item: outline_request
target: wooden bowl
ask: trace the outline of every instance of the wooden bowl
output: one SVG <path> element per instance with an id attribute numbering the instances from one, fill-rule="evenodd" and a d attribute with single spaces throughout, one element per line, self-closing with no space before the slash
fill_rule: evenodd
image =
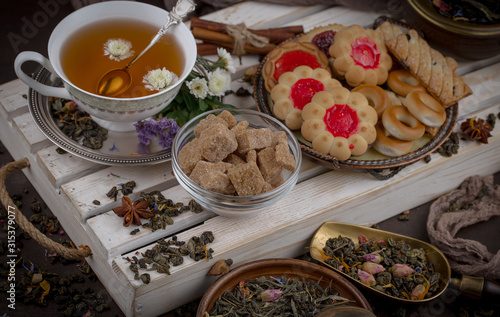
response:
<path id="1" fill-rule="evenodd" d="M 340 296 L 353 300 L 348 305 L 363 308 L 371 312 L 372 310 L 367 300 L 357 288 L 346 279 L 339 274 L 329 269 L 316 264 L 301 260 L 276 258 L 254 261 L 240 266 L 221 276 L 207 291 L 202 298 L 197 311 L 197 317 L 203 317 L 205 312 L 210 312 L 213 306 L 218 299 L 225 291 L 233 289 L 241 281 L 253 279 L 263 276 L 271 276 L 278 277 L 285 276 L 289 278 L 303 278 L 317 282 L 321 278 L 320 286 L 327 287 L 331 281 L 333 286 Z"/>

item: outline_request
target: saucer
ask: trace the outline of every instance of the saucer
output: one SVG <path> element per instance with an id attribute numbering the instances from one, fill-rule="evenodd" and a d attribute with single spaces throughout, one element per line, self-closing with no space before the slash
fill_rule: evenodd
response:
<path id="1" fill-rule="evenodd" d="M 28 104 L 29 110 L 37 126 L 48 139 L 64 150 L 78 157 L 97 163 L 108 165 L 150 165 L 160 163 L 171 160 L 171 149 L 166 149 L 156 146 L 145 146 L 139 143 L 136 131 L 130 131 L 122 132 L 109 130 L 107 139 L 103 142 L 103 146 L 99 149 L 93 149 L 83 146 L 81 141 L 71 138 L 64 134 L 58 126 L 57 120 L 53 118 L 51 111 L 51 104 L 48 97 L 42 95 L 30 88 L 28 96 Z M 45 84 L 54 85 L 58 84 L 47 69 L 42 68 L 35 74 L 35 80 Z"/>

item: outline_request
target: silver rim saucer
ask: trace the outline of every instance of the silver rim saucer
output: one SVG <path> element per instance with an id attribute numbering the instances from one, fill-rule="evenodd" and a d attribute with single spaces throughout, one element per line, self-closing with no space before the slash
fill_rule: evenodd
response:
<path id="1" fill-rule="evenodd" d="M 48 139 L 61 148 L 74 155 L 93 162 L 108 165 L 149 165 L 156 164 L 171 160 L 171 149 L 159 149 L 161 150 L 150 149 L 150 154 L 138 154 L 145 151 L 139 151 L 139 143 L 136 131 L 124 132 L 108 131 L 108 137 L 101 149 L 96 150 L 86 147 L 64 134 L 59 128 L 52 116 L 49 101 L 49 97 L 42 95 L 30 88 L 29 90 L 28 103 L 29 110 L 37 126 Z M 56 81 L 48 70 L 42 68 L 35 74 L 35 80 L 50 85 L 57 85 Z"/>

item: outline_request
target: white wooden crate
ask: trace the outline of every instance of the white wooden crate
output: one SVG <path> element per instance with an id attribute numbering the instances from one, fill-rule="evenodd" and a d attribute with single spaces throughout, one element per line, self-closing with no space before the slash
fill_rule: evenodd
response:
<path id="1" fill-rule="evenodd" d="M 205 275 L 216 260 L 231 258 L 238 265 L 254 260 L 270 257 L 295 257 L 306 252 L 306 247 L 315 230 L 325 221 L 339 221 L 357 224 L 374 224 L 433 199 L 456 187 L 469 175 L 487 175 L 500 170 L 500 137 L 495 129 L 488 145 L 471 142 L 461 142 L 459 154 L 446 159 L 435 153 L 430 163 L 420 161 L 408 166 L 388 180 L 380 181 L 367 174 L 327 170 L 307 160 L 302 163 L 300 181 L 288 196 L 264 213 L 249 219 L 236 219 L 221 217 L 206 211 L 199 214 L 185 213 L 175 218 L 172 226 L 153 232 L 143 229 L 136 235 L 130 235 L 131 228 L 124 228 L 111 209 L 120 204 L 104 195 L 113 185 L 134 179 L 138 184 L 130 198 L 136 198 L 140 191 L 160 190 L 166 197 L 176 201 L 187 202 L 190 198 L 172 176 L 170 163 L 135 167 L 114 167 L 99 165 L 69 154 L 58 154 L 55 147 L 37 128 L 28 112 L 27 101 L 23 96 L 28 94 L 27 86 L 16 80 L 0 86 L 0 138 L 15 159 L 27 157 L 32 165 L 23 170 L 75 243 L 91 246 L 93 257 L 86 259 L 103 284 L 127 316 L 155 316 L 200 297 L 216 278 Z M 251 19 L 255 24 L 248 27 L 271 27 L 302 24 L 307 31 L 314 26 L 336 22 L 348 25 L 354 22 L 367 25 L 376 17 L 372 13 L 355 12 L 339 7 L 286 7 L 256 3 L 243 3 L 212 14 L 204 18 L 226 23 L 237 23 Z M 124 259 L 152 247 L 158 239 L 175 235 L 185 241 L 208 230 L 214 232 L 215 240 L 210 246 L 214 251 L 214 259 L 208 262 L 186 259 L 184 265 L 171 268 L 171 276 L 151 272 L 152 282 L 147 285 L 135 280 Z M 459 121 L 471 116 L 485 117 L 490 113 L 500 113 L 500 93 L 497 88 L 500 81 L 500 56 L 482 62 L 459 62 L 459 70 L 475 94 L 459 102 Z M 255 108 L 253 98 L 244 99 L 233 98 L 229 101 L 239 107 Z M 242 68 L 257 63 L 256 57 L 243 58 Z M 102 201 L 100 206 L 92 204 L 94 199 Z M 236 86 L 245 85 L 237 81 Z"/>

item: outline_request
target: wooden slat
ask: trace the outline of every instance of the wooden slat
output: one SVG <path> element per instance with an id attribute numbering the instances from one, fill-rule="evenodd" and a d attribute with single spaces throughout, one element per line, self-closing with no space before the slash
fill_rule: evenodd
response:
<path id="1" fill-rule="evenodd" d="M 59 147 L 55 145 L 43 149 L 37 152 L 37 161 L 42 169 L 46 174 L 51 184 L 56 188 L 69 181 L 89 174 L 105 168 L 106 166 L 89 161 L 73 155 L 69 153 L 60 154 L 55 151 Z"/>
<path id="2" fill-rule="evenodd" d="M 128 196 L 132 199 L 136 199 L 141 191 L 163 190 L 176 184 L 177 182 L 171 171 L 171 163 L 168 162 L 150 166 L 139 166 L 133 167 L 127 166 L 113 166 L 74 180 L 61 186 L 61 195 L 67 198 L 75 207 L 77 212 L 74 216 L 82 221 L 103 212 L 106 212 L 115 207 L 121 204 L 121 195 L 120 193 L 116 202 L 105 196 L 111 188 L 132 180 L 136 182 L 136 186 L 133 193 Z M 99 200 L 102 205 L 94 205 L 93 200 Z"/>
<path id="3" fill-rule="evenodd" d="M 30 153 L 34 153 L 52 144 L 43 134 L 38 128 L 34 122 L 33 118 L 29 112 L 27 112 L 13 118 L 13 128 L 17 130 L 19 134 L 23 137 L 20 146 L 27 148 Z"/>
<path id="4" fill-rule="evenodd" d="M 27 99 L 28 90 L 28 86 L 19 80 L 14 80 L 0 86 L 0 111 L 4 116 L 9 121 L 14 117 L 28 111 L 27 108 L 28 104 Z"/>
<path id="5" fill-rule="evenodd" d="M 263 29 L 276 27 L 291 23 L 296 20 L 327 8 L 328 6 L 323 5 L 307 6 L 289 6 L 265 3 L 247 1 L 242 3 L 213 12 L 203 17 L 205 19 L 228 24 L 234 24 L 245 23 L 248 28 Z"/>
<path id="6" fill-rule="evenodd" d="M 335 23 L 341 24 L 345 26 L 356 24 L 366 27 L 370 27 L 373 22 L 380 14 L 368 11 L 356 11 L 340 6 L 335 6 L 305 17 L 298 21 L 304 28 L 305 32 L 309 31 L 313 28 L 319 26 L 324 26 Z M 289 23 L 293 25 L 293 22 Z"/>
<path id="7" fill-rule="evenodd" d="M 157 230 L 153 232 L 151 229 L 144 228 L 133 225 L 129 227 L 123 227 L 123 219 L 118 217 L 112 210 L 108 212 L 89 219 L 88 224 L 92 234 L 96 236 L 96 241 L 100 241 L 102 249 L 106 251 L 109 258 L 134 250 L 166 236 L 172 235 L 193 226 L 197 225 L 210 218 L 216 215 L 208 211 L 204 210 L 203 212 L 197 214 L 192 212 L 185 212 L 178 216 L 172 218 L 174 224 L 168 226 L 164 229 Z M 192 198 L 180 185 L 178 185 L 162 192 L 165 198 L 170 199 L 175 203 L 179 202 L 188 205 Z M 130 232 L 136 228 L 141 231 L 131 236 Z M 144 224 L 149 220 L 142 220 Z"/>

